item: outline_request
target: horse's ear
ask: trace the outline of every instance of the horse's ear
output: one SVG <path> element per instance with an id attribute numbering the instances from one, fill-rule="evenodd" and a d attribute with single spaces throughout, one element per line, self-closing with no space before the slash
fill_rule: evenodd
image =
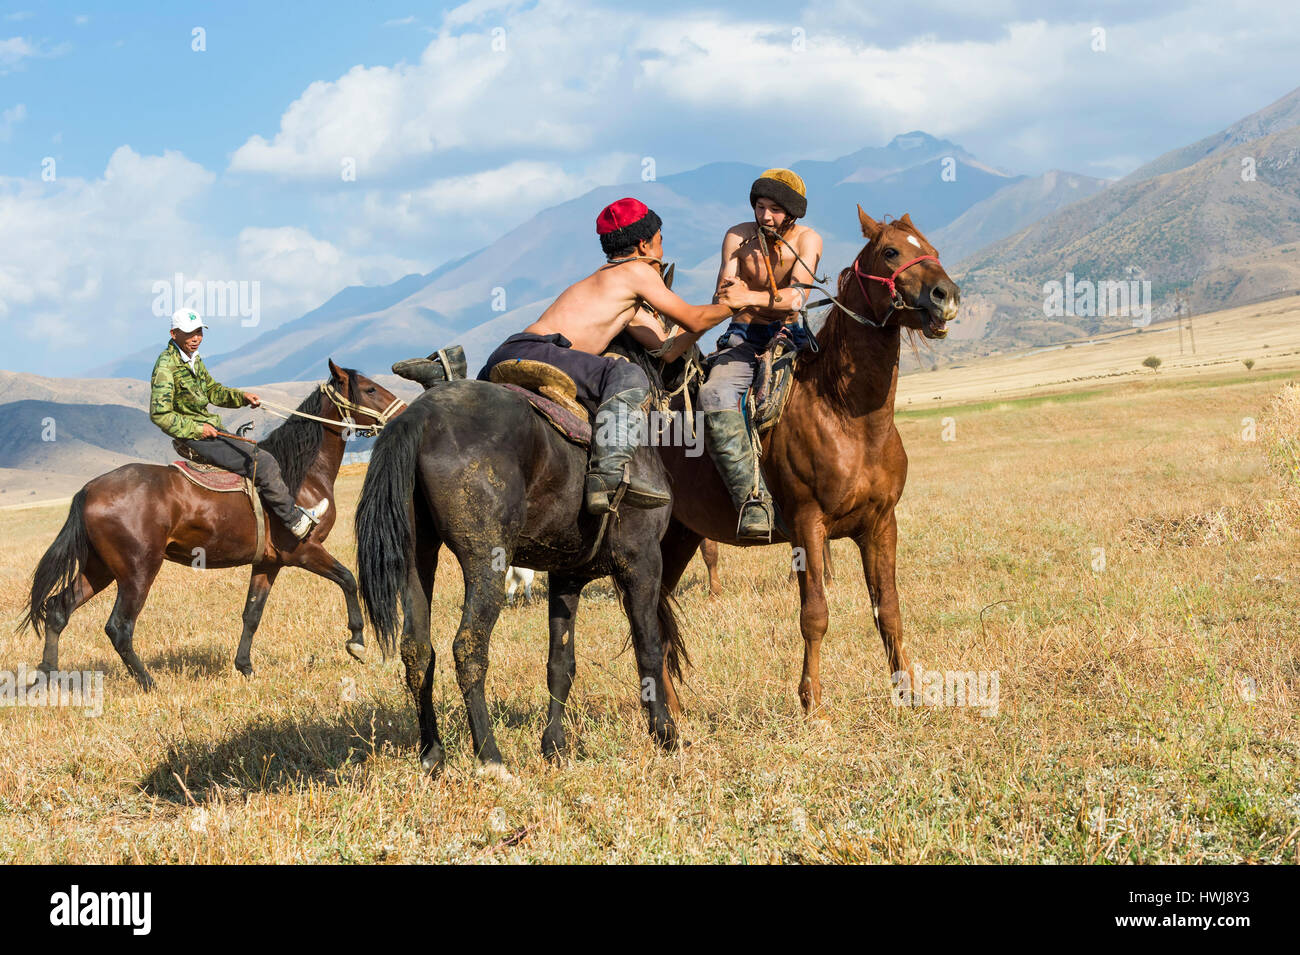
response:
<path id="1" fill-rule="evenodd" d="M 342 369 L 330 358 L 328 361 L 329 370 L 333 379 L 342 381 L 346 377 Z"/>
<path id="2" fill-rule="evenodd" d="M 881 229 L 881 225 L 865 213 L 859 204 L 857 209 L 863 236 L 869 240 L 874 239 L 879 233 Z"/>
<path id="3" fill-rule="evenodd" d="M 902 218 L 898 220 L 900 224 L 903 224 L 915 230 L 916 228 L 911 219 L 910 218 L 910 214 L 905 213 Z"/>

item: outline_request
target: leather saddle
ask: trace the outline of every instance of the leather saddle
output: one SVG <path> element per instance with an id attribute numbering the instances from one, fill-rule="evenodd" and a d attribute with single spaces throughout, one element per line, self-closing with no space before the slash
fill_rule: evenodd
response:
<path id="1" fill-rule="evenodd" d="M 199 487 L 218 492 L 248 491 L 253 485 L 249 479 L 228 470 L 201 461 L 192 455 L 188 448 L 179 441 L 175 441 L 172 446 L 183 458 L 171 461 L 171 466 L 177 469 L 188 479 Z"/>
<path id="2" fill-rule="evenodd" d="M 753 382 L 745 397 L 747 417 L 752 430 L 761 435 L 773 428 L 780 419 L 791 390 L 799 351 L 779 346 L 767 349 L 758 365 Z"/>
<path id="3" fill-rule="evenodd" d="M 530 358 L 503 362 L 493 367 L 490 376 L 491 381 L 523 396 L 537 412 L 563 436 L 571 442 L 585 448 L 590 446 L 592 428 L 588 412 L 576 399 L 576 385 L 569 374 L 554 366 Z"/>

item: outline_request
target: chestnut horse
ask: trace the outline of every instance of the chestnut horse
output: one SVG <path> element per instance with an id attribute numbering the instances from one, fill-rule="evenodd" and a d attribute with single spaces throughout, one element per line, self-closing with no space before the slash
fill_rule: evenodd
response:
<path id="1" fill-rule="evenodd" d="M 877 222 L 857 208 L 865 244 L 850 267 L 840 272 L 836 301 L 816 338 L 817 350 L 802 353 L 782 417 L 765 438 L 760 466 L 781 517 L 771 543 L 788 542 L 804 560 L 799 561 L 800 625 L 806 651 L 798 693 L 806 715 L 821 717 L 820 647 L 829 622 L 823 578 L 825 541 L 847 537 L 855 541 L 862 556 L 866 581 L 894 685 L 906 685 L 910 662 L 904 645 L 895 576 L 897 533 L 895 509 L 905 482 L 908 461 L 893 417 L 902 328 L 918 330 L 929 339 L 943 338 L 958 309 L 959 290 L 939 263 L 937 252 L 906 215 L 893 222 Z M 709 456 L 687 456 L 684 447 L 665 445 L 659 449 L 674 488 L 673 519 L 663 539 L 663 587 L 671 593 L 703 538 L 738 546 L 752 545 L 735 537 L 736 512 Z M 665 674 L 668 703 L 674 713 L 680 708 L 671 682 Z"/>
<path id="2" fill-rule="evenodd" d="M 129 671 L 146 691 L 154 682 L 133 647 L 133 627 L 163 560 L 215 569 L 253 564 L 235 666 L 245 676 L 252 676 L 251 645 L 271 587 L 282 567 L 300 567 L 335 583 L 344 591 L 350 634 L 346 647 L 355 658 L 364 658 L 363 624 L 354 575 L 326 550 L 323 543 L 334 524 L 333 485 L 343 458 L 346 432 L 376 430 L 404 407 L 389 391 L 354 370 L 340 368 L 330 361 L 330 388 L 313 389 L 297 410 L 325 421 L 296 416 L 274 430 L 260 445 L 277 459 L 287 489 L 308 506 L 328 497 L 331 504 L 307 539 L 300 543 L 267 512 L 264 551 L 255 554 L 257 537 L 253 511 L 246 494 L 201 489 L 172 466 L 135 463 L 125 465 L 91 480 L 74 496 L 65 525 L 37 565 L 23 627 L 29 625 L 46 639 L 43 659 L 36 669 L 48 675 L 58 669 L 59 638 L 73 612 L 114 580 L 118 583 L 117 598 L 105 630 Z"/>

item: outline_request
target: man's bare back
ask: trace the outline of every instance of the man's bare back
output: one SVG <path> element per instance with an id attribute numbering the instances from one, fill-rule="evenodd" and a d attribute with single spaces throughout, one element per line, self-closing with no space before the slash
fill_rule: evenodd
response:
<path id="1" fill-rule="evenodd" d="M 557 333 L 564 335 L 576 349 L 593 354 L 602 354 L 616 335 L 625 329 L 641 344 L 651 350 L 661 348 L 671 336 L 675 343 L 663 357 L 671 361 L 689 348 L 702 333 L 730 316 L 735 305 L 730 297 L 741 292 L 739 283 L 728 283 L 718 296 L 719 304 L 704 306 L 691 306 L 665 286 L 659 271 L 650 261 L 636 260 L 613 264 L 607 264 L 565 290 L 525 332 L 543 335 Z M 650 310 L 654 310 L 689 333 L 669 336 Z M 658 232 L 642 254 L 655 259 L 662 257 L 662 234 Z"/>

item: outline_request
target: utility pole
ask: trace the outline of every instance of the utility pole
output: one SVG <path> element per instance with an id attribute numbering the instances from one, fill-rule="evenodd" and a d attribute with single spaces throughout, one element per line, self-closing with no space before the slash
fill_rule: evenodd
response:
<path id="1" fill-rule="evenodd" d="M 1187 321 L 1188 333 L 1192 354 L 1195 355 L 1196 351 L 1194 336 L 1193 317 L 1191 310 L 1184 295 L 1180 292 L 1180 306 L 1187 311 Z"/>

